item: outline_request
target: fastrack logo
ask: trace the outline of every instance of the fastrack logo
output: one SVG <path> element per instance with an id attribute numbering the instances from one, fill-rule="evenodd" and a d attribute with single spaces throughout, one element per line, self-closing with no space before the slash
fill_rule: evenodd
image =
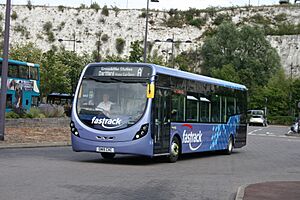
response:
<path id="1" fill-rule="evenodd" d="M 122 125 L 121 122 L 122 120 L 120 118 L 114 119 L 110 119 L 104 118 L 100 119 L 96 117 L 93 117 L 92 120 L 91 124 L 97 125 L 101 125 L 103 128 L 110 129 L 117 128 L 121 126 Z"/>
<path id="2" fill-rule="evenodd" d="M 187 144 L 189 144 L 189 148 L 193 151 L 195 151 L 199 149 L 201 147 L 202 143 L 202 132 L 200 131 L 197 133 L 193 133 L 192 128 L 193 128 L 192 125 L 188 124 L 181 125 L 187 127 L 191 130 L 188 134 L 186 129 L 183 133 L 183 138 L 182 143 Z M 195 147 L 195 144 L 199 144 L 197 145 Z"/>

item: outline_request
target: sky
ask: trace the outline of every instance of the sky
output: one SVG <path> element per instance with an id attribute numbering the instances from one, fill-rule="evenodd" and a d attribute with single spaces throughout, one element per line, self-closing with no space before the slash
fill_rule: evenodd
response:
<path id="1" fill-rule="evenodd" d="M 278 4 L 279 0 L 216 0 L 212 1 L 208 0 L 159 0 L 159 3 L 150 2 L 150 9 L 157 9 L 162 10 L 166 9 L 167 10 L 172 8 L 181 10 L 185 10 L 190 8 L 190 7 L 194 8 L 203 9 L 211 6 L 216 7 L 244 6 L 250 4 L 254 6 L 261 5 L 265 5 Z M 147 0 L 58 0 L 31 0 L 32 5 L 41 5 L 58 6 L 60 5 L 72 7 L 79 7 L 81 4 L 90 5 L 92 1 L 98 3 L 102 8 L 104 5 L 111 6 L 117 6 L 118 8 L 127 9 L 125 8 L 132 9 L 136 8 L 141 9 L 147 7 Z M 26 5 L 28 0 L 11 0 L 13 5 Z M 5 4 L 7 0 L 0 0 L 0 4 Z"/>

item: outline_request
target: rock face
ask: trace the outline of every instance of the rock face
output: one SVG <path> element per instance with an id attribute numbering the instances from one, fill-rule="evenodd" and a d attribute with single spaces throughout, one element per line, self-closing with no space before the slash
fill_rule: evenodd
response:
<path id="1" fill-rule="evenodd" d="M 11 31 L 11 44 L 33 42 L 44 51 L 46 51 L 52 48 L 62 47 L 68 50 L 74 50 L 79 53 L 90 53 L 97 50 L 97 44 L 101 43 L 99 50 L 101 56 L 120 54 L 122 56 L 128 55 L 130 50 L 130 43 L 137 40 L 143 41 L 145 32 L 145 16 L 142 10 L 119 10 L 109 9 L 108 15 L 103 13 L 102 10 L 72 8 L 58 7 L 34 6 L 30 9 L 26 6 L 12 6 Z M 213 13 L 206 10 L 201 11 L 200 16 L 205 18 L 205 23 L 199 28 L 189 25 L 184 24 L 183 26 L 170 28 L 164 23 L 170 18 L 170 14 L 166 11 L 150 11 L 148 40 L 151 44 L 152 48 L 151 53 L 156 52 L 162 55 L 162 51 L 171 52 L 172 47 L 171 43 L 158 43 L 153 41 L 158 39 L 164 41 L 174 36 L 174 41 L 183 41 L 175 47 L 175 55 L 190 48 L 194 49 L 198 48 L 202 43 L 203 33 L 209 29 L 214 27 L 218 16 L 225 15 L 229 16 L 234 23 L 239 24 L 253 24 L 257 23 L 261 26 L 268 26 L 273 27 L 278 23 L 287 23 L 300 26 L 300 6 L 291 6 L 287 7 L 273 6 L 262 7 L 238 8 L 214 10 Z M 292 68 L 293 75 L 299 74 L 300 56 L 300 35 L 284 35 L 282 36 L 266 36 L 272 46 L 278 50 L 282 64 L 288 76 Z M 5 5 L 0 5 L 1 20 L 4 25 Z M 116 40 L 125 42 L 124 48 L 120 48 L 118 53 Z M 194 43 L 183 43 L 189 39 Z M 65 40 L 59 43 L 59 39 Z M 76 43 L 74 40 L 81 41 Z"/>

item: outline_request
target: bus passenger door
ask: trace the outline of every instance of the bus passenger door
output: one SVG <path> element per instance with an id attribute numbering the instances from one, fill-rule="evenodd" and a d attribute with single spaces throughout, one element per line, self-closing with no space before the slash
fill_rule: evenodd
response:
<path id="1" fill-rule="evenodd" d="M 158 88 L 156 90 L 154 108 L 154 116 L 153 114 L 154 120 L 153 119 L 154 125 L 154 139 L 153 137 L 154 143 L 154 154 L 160 154 L 169 153 L 170 135 L 170 102 L 171 94 L 170 90 Z"/>

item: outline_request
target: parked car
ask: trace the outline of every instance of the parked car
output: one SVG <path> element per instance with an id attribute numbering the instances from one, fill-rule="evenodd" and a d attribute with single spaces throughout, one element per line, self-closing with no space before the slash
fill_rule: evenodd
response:
<path id="1" fill-rule="evenodd" d="M 267 122 L 266 118 L 262 115 L 254 115 L 250 116 L 249 122 L 249 126 L 251 125 L 255 125 L 253 124 L 258 125 L 267 126 Z"/>

